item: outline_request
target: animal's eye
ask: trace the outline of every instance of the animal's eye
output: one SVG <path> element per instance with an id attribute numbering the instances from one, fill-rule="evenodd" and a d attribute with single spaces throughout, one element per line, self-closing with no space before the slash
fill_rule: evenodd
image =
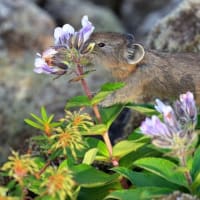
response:
<path id="1" fill-rule="evenodd" d="M 101 42 L 99 43 L 98 44 L 99 47 L 104 47 L 105 45 L 106 44 Z"/>

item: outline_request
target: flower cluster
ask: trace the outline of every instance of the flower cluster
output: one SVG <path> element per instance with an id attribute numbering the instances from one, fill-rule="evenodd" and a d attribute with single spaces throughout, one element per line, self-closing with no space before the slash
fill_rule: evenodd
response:
<path id="1" fill-rule="evenodd" d="M 54 46 L 46 50 L 41 54 L 37 53 L 37 57 L 35 60 L 35 67 L 34 72 L 39 73 L 51 74 L 62 75 L 66 73 L 69 67 L 70 68 L 74 63 L 79 64 L 83 63 L 81 62 L 86 62 L 84 57 L 81 56 L 84 54 L 90 53 L 94 46 L 94 44 L 93 43 L 85 45 L 90 36 L 93 32 L 94 31 L 94 27 L 90 21 L 89 21 L 87 16 L 83 16 L 82 21 L 82 28 L 78 31 L 76 32 L 72 26 L 68 24 L 65 24 L 62 28 L 60 27 L 55 28 L 54 35 L 55 43 L 54 41 Z"/>
<path id="2" fill-rule="evenodd" d="M 194 133 L 195 126 L 197 122 L 197 110 L 193 94 L 191 92 L 187 92 L 187 93 L 180 95 L 180 100 L 178 100 L 174 103 L 173 107 L 165 104 L 157 98 L 155 107 L 157 111 L 163 115 L 163 122 L 156 116 L 152 116 L 152 118 L 148 118 L 142 123 L 141 128 L 142 133 L 151 136 L 155 145 L 162 148 L 168 148 L 174 150 L 178 155 L 183 149 L 187 149 L 192 143 L 196 137 Z"/>
<path id="3" fill-rule="evenodd" d="M 12 153 L 13 155 L 8 157 L 9 161 L 4 164 L 1 169 L 1 170 L 5 171 L 9 171 L 9 176 L 11 176 L 15 178 L 19 183 L 22 183 L 24 177 L 25 177 L 29 174 L 34 174 L 37 170 L 38 172 L 38 168 L 33 159 L 30 158 L 30 155 L 24 155 L 20 156 L 18 152 L 12 151 Z"/>
<path id="4" fill-rule="evenodd" d="M 50 137 L 54 142 L 53 146 L 52 144 L 52 149 L 55 150 L 59 149 L 63 149 L 63 151 L 66 155 L 67 151 L 65 150 L 69 149 L 74 157 L 75 159 L 76 157 L 76 151 L 79 150 L 79 151 L 83 149 L 84 148 L 84 144 L 83 139 L 81 133 L 81 131 L 86 130 L 93 125 L 93 123 L 91 117 L 86 113 L 81 114 L 80 110 L 79 112 L 73 111 L 75 112 L 66 111 L 66 116 L 60 120 L 62 122 L 63 126 L 63 128 L 59 127 L 55 129 L 56 133 L 56 134 Z"/>
<path id="5" fill-rule="evenodd" d="M 81 110 L 77 111 L 71 112 L 67 110 L 65 110 L 66 113 L 65 118 L 64 118 L 59 121 L 66 122 L 67 122 L 69 126 L 77 128 L 77 129 L 86 130 L 91 126 L 94 125 L 92 121 L 92 120 L 91 116 L 87 113 L 81 113 Z"/>
<path id="6" fill-rule="evenodd" d="M 46 188 L 46 193 L 55 199 L 65 200 L 67 196 L 68 197 L 71 197 L 70 199 L 72 199 L 72 194 L 73 188 L 75 184 L 75 183 L 73 180 L 72 172 L 67 168 L 66 167 L 64 168 L 60 168 L 56 169 L 52 168 L 48 168 L 47 172 L 46 173 L 48 177 L 47 178 L 44 182 L 43 181 L 42 187 Z"/>

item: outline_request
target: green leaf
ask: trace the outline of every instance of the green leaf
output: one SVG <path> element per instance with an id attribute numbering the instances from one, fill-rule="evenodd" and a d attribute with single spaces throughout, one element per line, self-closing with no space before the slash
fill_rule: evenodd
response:
<path id="1" fill-rule="evenodd" d="M 92 106 L 93 105 L 97 104 L 103 100 L 104 100 L 106 96 L 107 96 L 112 92 L 103 91 L 98 92 L 92 99 L 91 102 Z"/>
<path id="2" fill-rule="evenodd" d="M 148 200 L 152 199 L 156 197 L 160 197 L 162 195 L 168 194 L 172 192 L 172 190 L 167 188 L 151 187 L 144 187 L 140 188 L 125 190 L 120 190 L 112 192 L 104 199 L 108 199 L 127 200 Z"/>
<path id="3" fill-rule="evenodd" d="M 46 142 L 48 141 L 44 141 L 49 139 L 49 137 L 44 134 L 45 135 L 41 135 L 33 136 L 32 135 L 31 140 L 39 141 Z"/>
<path id="4" fill-rule="evenodd" d="M 172 183 L 171 183 L 155 174 L 149 173 L 137 172 L 129 169 L 125 167 L 116 167 L 112 169 L 112 170 L 118 173 L 130 181 L 134 186 L 139 187 L 149 187 L 154 186 L 158 187 L 171 188 L 175 190 L 177 190 L 179 189 L 178 186 Z"/>
<path id="5" fill-rule="evenodd" d="M 78 198 L 80 200 L 101 200 L 105 198 L 110 192 L 110 191 L 122 189 L 121 186 L 122 185 L 118 182 L 113 182 L 115 183 L 108 184 L 103 186 L 91 188 L 85 188 L 81 187 L 81 189 L 79 193 Z"/>
<path id="6" fill-rule="evenodd" d="M 199 196 L 200 194 L 200 173 L 196 175 L 193 180 L 194 180 L 191 187 L 194 194 L 194 190 L 196 195 L 198 193 Z"/>
<path id="7" fill-rule="evenodd" d="M 33 158 L 35 163 L 37 164 L 38 168 L 40 168 L 40 169 L 45 165 L 45 161 L 40 157 L 35 157 Z"/>
<path id="8" fill-rule="evenodd" d="M 45 108 L 42 106 L 41 109 L 41 114 L 42 118 L 46 123 L 48 120 L 48 116 Z"/>
<path id="9" fill-rule="evenodd" d="M 200 113 L 198 113 L 197 118 L 197 122 L 196 129 L 200 129 Z"/>
<path id="10" fill-rule="evenodd" d="M 36 115 L 32 113 L 29 114 L 37 121 L 43 125 L 44 123 L 44 122 L 41 118 Z"/>
<path id="11" fill-rule="evenodd" d="M 108 129 L 110 126 L 117 117 L 122 110 L 124 106 L 122 105 L 117 104 L 119 105 L 114 105 L 110 107 L 102 108 L 100 108 L 100 112 L 102 117 L 103 123 L 107 125 Z"/>
<path id="12" fill-rule="evenodd" d="M 114 83 L 106 83 L 101 86 L 101 91 L 109 92 L 110 90 L 112 92 L 121 88 L 125 86 L 125 83 L 120 82 L 116 82 Z"/>
<path id="13" fill-rule="evenodd" d="M 44 192 L 44 190 L 41 186 L 41 182 L 42 183 L 40 179 L 36 179 L 35 176 L 34 176 L 28 175 L 30 176 L 26 176 L 28 177 L 24 179 L 24 182 L 27 187 L 28 185 L 28 190 L 29 190 L 34 193 L 38 195 Z"/>
<path id="14" fill-rule="evenodd" d="M 116 144 L 113 148 L 113 156 L 119 158 L 120 158 L 124 156 L 133 151 L 137 151 L 136 150 L 144 145 L 144 143 L 136 143 L 136 142 L 132 140 L 128 141 L 130 140 L 124 140 Z"/>
<path id="15" fill-rule="evenodd" d="M 50 115 L 47 122 L 50 123 L 51 123 L 52 119 L 53 121 L 54 115 L 52 115 L 54 114 Z"/>
<path id="16" fill-rule="evenodd" d="M 106 125 L 104 124 L 96 124 L 98 125 L 94 125 L 87 130 L 85 131 L 81 131 L 81 134 L 84 135 L 103 135 L 108 129 Z"/>
<path id="17" fill-rule="evenodd" d="M 110 158 L 110 156 L 106 146 L 104 142 L 98 139 L 94 138 L 87 138 L 86 140 L 90 148 L 97 148 L 98 150 L 98 152 L 96 156 L 96 160 L 109 160 Z"/>
<path id="18" fill-rule="evenodd" d="M 107 96 L 113 92 L 114 91 L 121 88 L 126 84 L 118 82 L 117 82 L 115 83 L 106 83 L 101 86 L 101 90 L 95 95 L 91 101 L 91 103 L 92 105 L 97 104 L 106 98 L 106 96 Z"/>
<path id="19" fill-rule="evenodd" d="M 29 119 L 24 119 L 25 122 L 29 125 L 35 128 L 42 130 L 44 130 L 44 127 L 33 121 Z"/>
<path id="20" fill-rule="evenodd" d="M 136 161 L 134 163 L 135 166 L 140 167 L 157 175 L 175 184 L 183 186 L 188 187 L 188 185 L 185 177 L 183 172 L 178 171 L 178 166 L 174 163 L 168 160 L 160 158 L 148 157 L 150 158 L 143 158 Z"/>
<path id="21" fill-rule="evenodd" d="M 77 96 L 73 97 L 67 101 L 66 108 L 78 107 L 85 106 L 91 106 L 91 102 L 88 98 L 87 96 Z"/>
<path id="22" fill-rule="evenodd" d="M 52 155 L 49 156 L 49 160 L 53 160 L 58 157 L 63 153 L 63 150 L 61 149 L 59 149 L 57 150 L 50 154 Z"/>
<path id="23" fill-rule="evenodd" d="M 158 115 L 158 113 L 154 108 L 152 105 L 148 104 L 140 104 L 128 103 L 130 104 L 126 104 L 126 107 L 134 110 L 149 116 L 156 115 Z"/>
<path id="24" fill-rule="evenodd" d="M 66 159 L 62 161 L 59 165 L 58 169 L 60 169 L 68 167 L 68 160 Z"/>
<path id="25" fill-rule="evenodd" d="M 75 181 L 83 187 L 87 187 L 88 188 L 101 186 L 109 184 L 118 180 L 118 176 L 117 174 L 109 175 L 90 166 L 89 165 L 81 164 L 82 165 L 75 166 L 70 169 L 74 172 L 74 177 Z"/>
<path id="26" fill-rule="evenodd" d="M 82 162 L 83 164 L 87 164 L 90 165 L 94 162 L 96 155 L 98 151 L 98 149 L 97 148 L 93 148 L 89 150 L 85 153 L 84 158 Z"/>
<path id="27" fill-rule="evenodd" d="M 131 133 L 128 135 L 128 140 L 138 140 L 136 141 L 140 140 L 143 141 L 144 140 L 149 143 L 150 143 L 151 139 L 147 136 L 143 134 L 142 133 L 140 129 L 141 128 L 138 128 L 136 129 Z"/>
<path id="28" fill-rule="evenodd" d="M 200 172 L 200 145 L 195 151 L 193 161 L 192 167 L 191 174 L 193 178 L 194 179 L 196 175 Z"/>
<path id="29" fill-rule="evenodd" d="M 52 122 L 51 125 L 51 127 L 56 127 L 61 126 L 62 122 Z"/>
<path id="30" fill-rule="evenodd" d="M 119 164 L 120 162 L 120 166 L 131 167 L 133 166 L 134 161 L 138 160 L 138 159 L 146 157 L 161 156 L 160 152 L 158 152 L 151 148 L 149 148 L 149 145 L 145 145 L 135 151 L 128 154 L 120 159 Z"/>

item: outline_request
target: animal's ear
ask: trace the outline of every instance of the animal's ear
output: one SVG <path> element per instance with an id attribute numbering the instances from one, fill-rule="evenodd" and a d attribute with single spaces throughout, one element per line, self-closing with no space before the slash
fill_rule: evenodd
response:
<path id="1" fill-rule="evenodd" d="M 138 63 L 144 58 L 145 52 L 145 51 L 142 45 L 138 44 L 137 44 L 131 43 L 133 44 L 129 44 L 127 47 L 127 53 L 126 51 L 125 56 L 129 64 L 133 64 L 133 65 Z"/>

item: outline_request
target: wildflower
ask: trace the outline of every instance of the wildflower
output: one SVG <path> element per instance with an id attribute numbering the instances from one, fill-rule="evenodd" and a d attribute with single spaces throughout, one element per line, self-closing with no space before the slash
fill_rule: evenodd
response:
<path id="1" fill-rule="evenodd" d="M 38 73 L 53 74 L 61 75 L 65 73 L 66 73 L 67 67 L 67 66 L 61 58 L 58 58 L 64 53 L 61 53 L 61 49 L 59 50 L 54 48 L 50 48 L 45 51 L 44 51 L 42 55 L 38 53 L 37 54 L 38 57 L 35 60 L 35 67 L 34 72 Z"/>
<path id="2" fill-rule="evenodd" d="M 159 147 L 172 149 L 175 154 L 177 155 L 189 148 L 192 143 L 197 136 L 193 133 L 197 120 L 197 111 L 194 100 L 193 95 L 190 91 L 185 94 L 180 95 L 180 100 L 175 101 L 174 107 L 169 106 L 164 104 L 163 102 L 158 99 L 156 101 L 156 105 L 155 107 L 163 116 L 164 123 L 156 116 L 152 116 L 152 118 L 147 118 L 142 124 L 140 128 L 143 134 L 149 135 L 152 139 L 153 144 Z M 188 126 L 191 124 L 192 122 L 193 126 Z"/>
<path id="3" fill-rule="evenodd" d="M 9 176 L 13 176 L 15 179 L 21 183 L 24 177 L 28 175 L 29 174 L 34 174 L 38 169 L 37 170 L 37 166 L 34 162 L 30 157 L 30 155 L 24 155 L 20 156 L 18 152 L 12 151 L 12 153 L 13 155 L 8 157 L 9 161 L 4 164 L 1 169 L 4 171 L 9 171 Z"/>
<path id="4" fill-rule="evenodd" d="M 56 130 L 57 134 L 52 136 L 51 135 L 51 139 L 55 139 L 55 143 L 53 144 L 52 149 L 54 150 L 61 149 L 59 148 L 63 149 L 63 150 L 66 155 L 66 149 L 69 149 L 74 157 L 76 158 L 76 150 L 81 150 L 84 148 L 84 144 L 81 133 L 76 128 L 68 126 L 67 126 L 63 129 L 59 127 Z"/>
<path id="5" fill-rule="evenodd" d="M 152 118 L 146 118 L 146 119 L 142 124 L 140 128 L 143 134 L 149 135 L 149 136 L 153 138 L 152 143 L 157 146 L 163 148 L 167 148 L 176 150 L 180 149 L 180 146 L 187 146 L 188 140 L 191 138 L 188 138 L 188 135 L 183 133 L 181 129 L 180 129 L 175 132 L 174 131 L 175 129 L 170 127 L 168 124 L 161 122 L 161 120 L 156 116 L 152 116 Z"/>
<path id="6" fill-rule="evenodd" d="M 88 16 L 83 16 L 81 23 L 82 23 L 82 28 L 77 32 L 75 32 L 74 28 L 70 25 L 69 24 L 65 24 L 61 29 L 61 27 L 57 27 L 54 32 L 55 44 L 56 45 L 60 46 L 64 46 L 69 49 L 73 47 L 81 52 L 83 49 L 85 43 L 93 32 L 94 31 L 94 27 L 90 21 L 88 20 Z"/>
<path id="7" fill-rule="evenodd" d="M 82 113 L 81 115 L 81 111 L 77 112 L 78 111 L 71 112 L 67 110 L 65 111 L 66 113 L 65 118 L 61 119 L 61 121 L 65 121 L 72 127 L 74 127 L 86 130 L 89 129 L 87 128 L 93 125 L 92 119 L 88 113 Z"/>
<path id="8" fill-rule="evenodd" d="M 68 68 L 70 68 L 75 64 L 86 64 L 88 63 L 87 59 L 81 54 L 86 54 L 91 52 L 94 46 L 94 43 L 86 44 L 87 41 L 94 30 L 94 27 L 90 21 L 89 21 L 87 16 L 83 16 L 82 21 L 82 27 L 77 33 L 71 25 L 67 24 L 65 24 L 62 28 L 60 27 L 56 27 L 54 31 L 55 45 L 52 47 L 46 50 L 41 54 L 37 53 L 37 57 L 35 60 L 35 67 L 34 72 L 39 73 L 51 74 L 62 75 L 66 73 Z"/>
<path id="9" fill-rule="evenodd" d="M 49 195 L 55 199 L 65 200 L 68 197 L 72 197 L 72 191 L 75 184 L 75 183 L 73 180 L 72 172 L 68 169 L 65 167 L 66 168 L 61 168 L 55 169 L 51 168 L 47 170 L 48 177 L 47 178 L 42 185 L 42 187 L 45 187 L 48 195 Z"/>
<path id="10" fill-rule="evenodd" d="M 185 125 L 188 127 L 186 128 L 190 128 L 190 126 L 193 130 L 197 122 L 197 109 L 195 103 L 194 97 L 192 93 L 190 92 L 188 92 L 185 94 L 180 95 L 180 99 L 179 101 L 177 100 L 174 105 L 175 111 L 176 113 L 179 118 L 180 123 L 184 126 Z"/>

